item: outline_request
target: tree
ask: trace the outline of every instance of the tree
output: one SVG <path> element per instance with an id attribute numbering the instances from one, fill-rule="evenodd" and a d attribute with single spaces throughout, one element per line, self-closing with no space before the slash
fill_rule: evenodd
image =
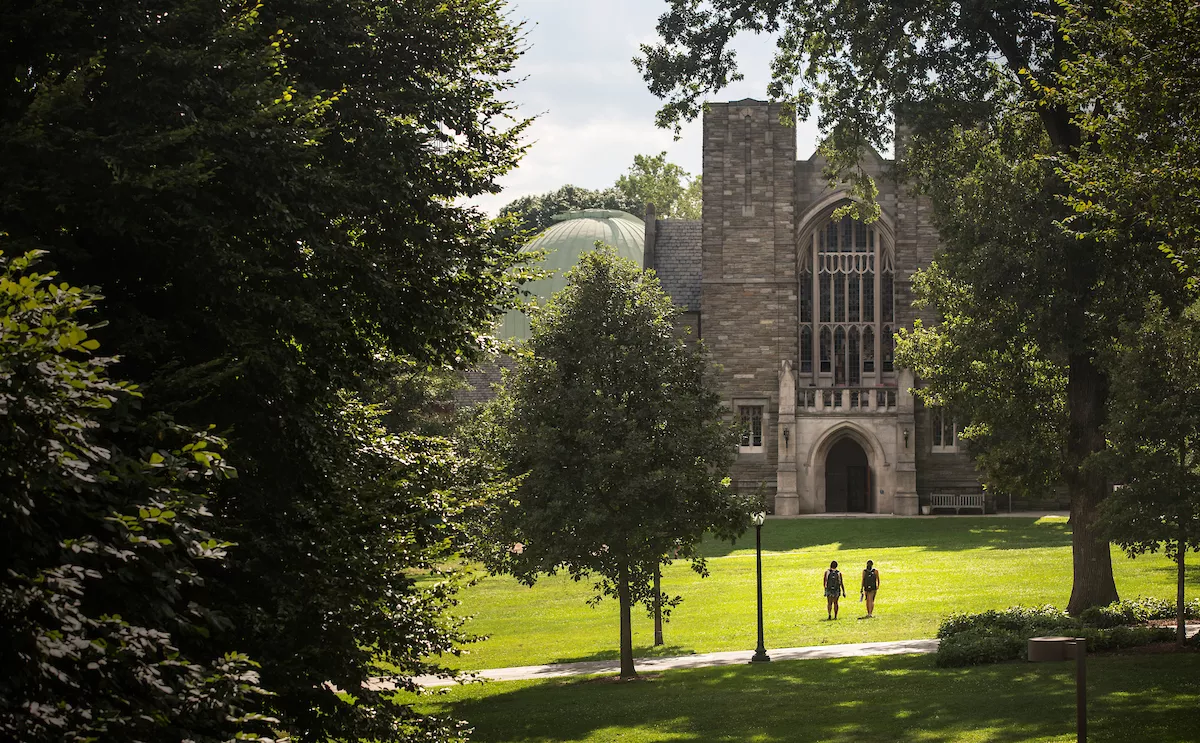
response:
<path id="1" fill-rule="evenodd" d="M 516 290 L 508 274 L 520 246 L 461 198 L 497 190 L 496 179 L 517 163 L 523 126 L 505 100 L 520 33 L 498 0 L 452 0 L 444 3 L 292 0 L 259 5 L 183 0 L 70 5 L 38 0 L 0 10 L 0 59 L 5 70 L 0 109 L 0 225 L 19 249 L 46 244 L 63 276 L 101 286 L 109 297 L 98 339 L 121 358 L 122 376 L 142 382 L 146 403 L 196 427 L 213 423 L 228 439 L 239 478 L 221 484 L 212 502 L 218 532 L 241 546 L 221 569 L 201 569 L 212 599 L 226 610 L 234 626 L 229 632 L 187 639 L 186 652 L 246 651 L 259 662 L 279 726 L 300 740 L 441 738 L 451 734 L 363 684 L 389 658 L 404 676 L 424 672 L 462 636 L 440 612 L 450 600 L 449 583 L 415 581 L 444 551 L 454 510 L 445 442 L 385 432 L 366 400 L 388 372 L 378 359 L 399 358 L 434 367 L 461 365 L 480 350 L 480 337 Z M 351 704 L 334 687 L 356 695 Z"/>
<path id="2" fill-rule="evenodd" d="M 529 239 L 554 223 L 552 217 L 563 213 L 593 208 L 625 211 L 638 216 L 644 213 L 644 205 L 639 206 L 638 201 L 628 198 L 614 187 L 596 191 L 571 185 L 566 185 L 556 190 L 541 194 L 519 197 L 500 209 L 499 217 L 514 217 L 517 221 L 516 232 Z"/>
<path id="3" fill-rule="evenodd" d="M 657 155 L 635 155 L 633 164 L 628 172 L 618 178 L 615 187 L 628 203 L 641 203 L 640 213 L 644 213 L 648 204 L 655 205 L 657 215 L 668 218 L 699 219 L 701 215 L 701 199 L 700 178 L 693 179 L 690 174 L 677 164 L 667 162 L 665 151 Z"/>
<path id="4" fill-rule="evenodd" d="M 1175 316 L 1156 298 L 1151 298 L 1145 323 L 1126 326 L 1122 345 L 1115 350 L 1111 362 L 1115 377 L 1123 382 L 1112 394 L 1107 430 L 1110 448 L 1096 465 L 1119 486 L 1103 506 L 1104 525 L 1111 536 L 1131 557 L 1164 548 L 1168 557 L 1177 563 L 1177 640 L 1181 648 L 1185 640 L 1184 594 L 1185 559 L 1188 549 L 1200 550 L 1200 458 L 1195 445 L 1200 441 L 1200 305 L 1193 304 L 1180 316 Z"/>
<path id="5" fill-rule="evenodd" d="M 659 19 L 659 43 L 644 46 L 637 62 L 653 93 L 667 100 L 658 115 L 659 125 L 672 126 L 699 113 L 704 95 L 722 88 L 738 74 L 728 43 L 741 30 L 779 34 L 769 95 L 789 104 L 795 116 L 806 117 L 814 104 L 820 104 L 819 127 L 830 135 L 822 145 L 833 177 L 846 177 L 860 196 L 873 206 L 874 184 L 858 164 L 867 145 L 881 146 L 892 140 L 894 110 L 914 137 L 960 137 L 958 145 L 970 143 L 972 132 L 994 132 L 997 121 L 1020 109 L 1038 128 L 1040 155 L 1074 152 L 1084 141 L 1073 106 L 1062 100 L 1046 100 L 1044 92 L 1073 53 L 1061 26 L 1064 10 L 1043 2 L 1017 2 L 1000 6 L 933 3 L 881 4 L 859 0 L 834 5 L 806 0 L 737 0 L 699 7 L 689 0 L 671 0 L 670 9 Z M 1127 273 L 1158 269 L 1156 256 L 1108 251 L 1089 238 L 1065 251 L 1057 235 L 1042 230 L 1035 239 L 1021 230 L 1027 216 L 1015 210 L 980 215 L 999 232 L 960 230 L 960 240 L 952 236 L 959 192 L 949 180 L 930 193 L 945 249 L 942 262 L 961 291 L 981 291 L 978 275 L 953 276 L 953 272 L 969 264 L 964 256 L 1007 251 L 1002 235 L 1015 235 L 1039 257 L 1067 257 L 1067 261 L 1043 260 L 991 286 L 997 293 L 977 295 L 967 307 L 977 320 L 999 301 L 1024 299 L 1026 281 L 1059 300 L 1025 307 L 1026 317 L 1036 317 L 1036 343 L 1064 369 L 1066 424 L 1062 454 L 1072 505 L 1074 582 L 1068 609 L 1075 613 L 1116 599 L 1108 543 L 1096 527 L 1097 508 L 1108 492 L 1107 484 L 1084 469 L 1088 457 L 1104 448 L 1102 426 L 1110 383 L 1098 359 L 1128 310 L 1139 314 L 1143 303 L 1121 304 L 1111 291 Z M 1042 202 L 1053 207 L 1066 189 L 1061 181 L 1038 174 Z M 854 207 L 861 217 L 873 218 L 874 208 Z M 959 253 L 964 260 L 946 261 L 944 256 Z M 1054 220 L 1070 214 L 1060 205 Z"/>
<path id="6" fill-rule="evenodd" d="M 1090 14 L 1084 5 L 1064 3 L 1063 28 L 1073 54 L 1053 83 L 1043 91 L 1047 99 L 1077 112 L 1074 120 L 1087 136 L 1090 146 L 1058 155 L 1054 161 L 1070 188 L 1066 200 L 1075 213 L 1067 222 L 1072 233 L 1112 244 L 1139 243 L 1168 255 L 1188 277 L 1196 277 L 1200 234 L 1200 111 L 1195 104 L 1200 88 L 1195 62 L 1200 53 L 1200 7 L 1176 0 L 1141 4 L 1121 0 L 1106 5 L 1104 14 Z"/>
<path id="7" fill-rule="evenodd" d="M 621 210 L 640 217 L 644 215 L 648 204 L 653 203 L 660 218 L 700 219 L 702 194 L 700 177 L 694 178 L 680 166 L 666 161 L 666 151 L 656 155 L 635 155 L 634 163 L 626 174 L 620 176 L 613 186 L 597 191 L 569 185 L 542 194 L 519 197 L 500 209 L 499 216 L 517 219 L 516 231 L 529 238 L 553 224 L 553 216 L 567 212 L 592 208 Z"/>
<path id="8" fill-rule="evenodd" d="M 568 274 L 569 286 L 555 296 L 535 323 L 528 351 L 482 418 L 481 441 L 495 442 L 492 452 L 518 483 L 514 498 L 497 502 L 488 516 L 494 548 L 483 556 L 489 566 L 531 585 L 539 576 L 563 570 L 577 580 L 595 575 L 598 596 L 616 597 L 620 605 L 621 678 L 635 677 L 630 622 L 631 605 L 654 601 L 650 587 L 655 569 L 677 554 L 705 575 L 705 562 L 696 549 L 704 532 L 731 539 L 745 529 L 752 505 L 730 489 L 726 474 L 735 453 L 733 435 L 722 419 L 721 401 L 710 383 L 706 361 L 676 336 L 672 320 L 677 311 L 656 280 L 606 248 L 583 255 L 580 265 Z M 660 597 L 670 607 L 680 599 Z"/>
<path id="9" fill-rule="evenodd" d="M 198 572 L 201 563 L 224 564 L 229 543 L 212 537 L 205 529 L 208 496 L 215 483 L 235 474 L 222 455 L 224 442 L 209 431 L 190 430 L 161 415 L 137 411 L 138 389 L 108 376 L 115 359 L 93 355 L 99 347 L 87 322 L 99 297 L 35 270 L 39 252 L 10 260 L 0 255 L 0 522 L 0 557 L 6 569 L 0 581 L 0 661 L 5 671 L 0 683 L 0 737 L 29 743 L 90 740 L 129 741 L 160 739 L 226 741 L 240 734 L 267 741 L 272 721 L 255 713 L 263 701 L 255 664 L 239 652 L 205 657 L 180 651 L 188 635 L 223 632 L 228 623 L 206 598 Z"/>

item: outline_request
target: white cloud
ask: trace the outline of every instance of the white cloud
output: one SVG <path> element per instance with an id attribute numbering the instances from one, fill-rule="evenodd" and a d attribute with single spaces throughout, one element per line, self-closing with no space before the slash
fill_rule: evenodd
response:
<path id="1" fill-rule="evenodd" d="M 661 102 L 650 94 L 631 60 L 642 43 L 652 43 L 657 37 L 654 31 L 656 20 L 667 8 L 665 0 L 522 0 L 514 5 L 514 19 L 525 19 L 529 49 L 517 65 L 516 75 L 525 79 L 511 92 L 522 116 L 539 116 L 526 135 L 532 146 L 519 167 L 501 181 L 503 192 L 471 200 L 490 214 L 519 196 L 552 190 L 568 183 L 591 188 L 607 187 L 629 168 L 636 154 L 667 151 L 670 159 L 695 175 L 701 170 L 701 128 L 698 121 L 684 126 L 681 139 L 675 142 L 672 132 L 654 126 L 654 115 Z M 746 78 L 714 96 L 714 100 L 765 99 L 773 41 L 769 37 L 749 35 L 734 41 L 740 67 Z M 799 128 L 800 157 L 807 157 L 815 147 L 815 125 L 809 122 Z"/>

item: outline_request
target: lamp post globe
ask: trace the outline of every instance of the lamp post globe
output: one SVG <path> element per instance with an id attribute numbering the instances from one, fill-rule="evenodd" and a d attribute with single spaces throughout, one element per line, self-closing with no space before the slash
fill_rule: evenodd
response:
<path id="1" fill-rule="evenodd" d="M 765 649 L 763 619 L 761 540 L 761 529 L 766 517 L 765 512 L 756 512 L 751 515 L 751 521 L 756 529 L 756 566 L 757 588 L 757 637 L 758 641 L 756 650 L 750 662 L 768 662 L 770 658 Z"/>

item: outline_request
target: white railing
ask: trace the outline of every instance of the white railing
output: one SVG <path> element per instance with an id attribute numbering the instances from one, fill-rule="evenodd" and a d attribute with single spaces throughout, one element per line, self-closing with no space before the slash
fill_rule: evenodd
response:
<path id="1" fill-rule="evenodd" d="M 877 412 L 881 413 L 894 412 L 897 406 L 897 389 L 893 387 L 853 387 L 821 388 L 810 387 L 798 389 L 796 411 L 821 412 Z"/>

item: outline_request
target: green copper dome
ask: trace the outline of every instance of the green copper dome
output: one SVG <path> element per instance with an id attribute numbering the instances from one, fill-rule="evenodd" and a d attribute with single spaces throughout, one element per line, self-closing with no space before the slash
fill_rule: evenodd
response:
<path id="1" fill-rule="evenodd" d="M 639 266 L 643 265 L 645 226 L 643 220 L 622 210 L 588 209 L 558 215 L 553 218 L 556 223 L 549 227 L 525 247 L 523 251 L 545 251 L 546 255 L 537 267 L 554 273 L 547 278 L 525 284 L 524 288 L 537 298 L 537 303 L 542 306 L 553 294 L 566 286 L 565 273 L 578 264 L 581 255 L 594 249 L 597 241 L 613 247 L 620 256 L 634 260 Z M 522 312 L 513 309 L 505 315 L 499 335 L 505 339 L 526 339 L 530 337 L 530 319 Z"/>

